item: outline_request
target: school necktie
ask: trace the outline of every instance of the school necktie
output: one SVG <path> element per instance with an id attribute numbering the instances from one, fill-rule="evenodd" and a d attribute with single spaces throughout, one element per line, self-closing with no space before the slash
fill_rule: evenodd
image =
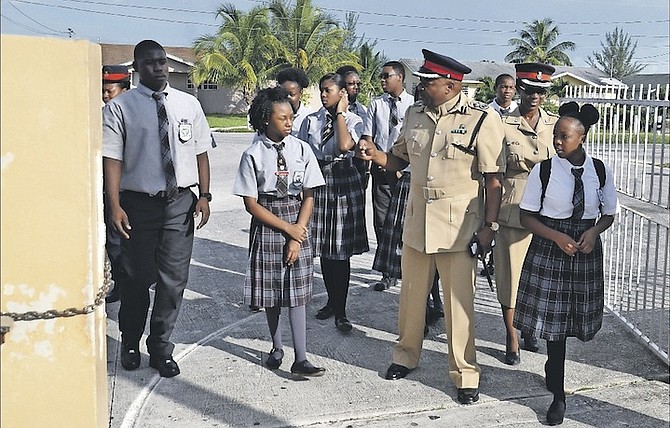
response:
<path id="1" fill-rule="evenodd" d="M 508 115 L 510 112 L 510 108 L 502 108 L 501 106 L 500 111 L 500 115 L 503 116 Z"/>
<path id="2" fill-rule="evenodd" d="M 583 215 L 584 211 L 584 187 L 582 179 L 583 168 L 574 168 L 571 170 L 575 180 L 574 189 L 572 203 L 573 201 L 573 213 L 571 217 L 573 219 L 581 219 Z"/>
<path id="3" fill-rule="evenodd" d="M 155 92 L 151 95 L 156 101 L 159 130 L 159 136 L 161 143 L 162 162 L 166 181 L 166 190 L 168 199 L 172 199 L 177 194 L 177 184 L 174 166 L 170 148 L 169 129 L 169 121 L 167 117 L 165 105 L 165 98 L 167 94 L 163 92 Z"/>
<path id="4" fill-rule="evenodd" d="M 349 104 L 348 109 L 349 111 L 355 114 L 357 114 L 357 107 L 355 102 Z"/>
<path id="5" fill-rule="evenodd" d="M 276 189 L 278 198 L 285 198 L 288 194 L 288 185 L 287 172 L 286 161 L 283 155 L 283 149 L 285 145 L 282 141 L 282 143 L 275 144 L 273 145 L 277 152 L 277 170 L 276 177 L 277 175 Z"/>
<path id="6" fill-rule="evenodd" d="M 327 113 L 326 116 L 326 121 L 322 130 L 321 146 L 322 145 L 324 145 L 334 134 L 333 119 L 331 115 Z"/>
<path id="7" fill-rule="evenodd" d="M 392 134 L 393 130 L 397 125 L 399 123 L 397 105 L 397 97 L 389 97 L 390 110 L 389 119 L 389 136 Z"/>

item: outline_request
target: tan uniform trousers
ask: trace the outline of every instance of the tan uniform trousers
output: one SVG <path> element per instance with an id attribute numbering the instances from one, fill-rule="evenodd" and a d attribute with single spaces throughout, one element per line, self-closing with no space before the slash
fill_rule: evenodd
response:
<path id="1" fill-rule="evenodd" d="M 394 348 L 393 362 L 412 369 L 417 368 L 422 348 L 426 301 L 431 288 L 436 267 L 442 283 L 445 315 L 445 323 L 448 339 L 448 361 L 450 378 L 457 388 L 477 388 L 479 384 L 480 369 L 476 362 L 474 310 L 475 276 L 476 260 L 466 252 L 457 252 L 428 254 L 405 245 L 402 251 L 402 270 L 403 274 L 398 321 L 400 338 Z"/>
<path id="2" fill-rule="evenodd" d="M 513 228 L 501 226 L 495 237 L 496 243 L 494 250 L 495 276 L 498 300 L 501 305 L 510 308 L 515 308 L 520 277 L 522 268 L 526 254 L 532 239 L 532 234 L 526 229 Z"/>

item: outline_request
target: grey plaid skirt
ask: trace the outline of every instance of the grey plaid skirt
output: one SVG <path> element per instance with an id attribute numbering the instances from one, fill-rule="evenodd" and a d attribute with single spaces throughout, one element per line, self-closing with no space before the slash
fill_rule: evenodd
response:
<path id="1" fill-rule="evenodd" d="M 401 279 L 402 275 L 401 271 L 402 235 L 406 208 L 410 187 L 410 172 L 404 172 L 402 176 L 397 182 L 393 190 L 387 213 L 385 219 L 381 238 L 376 251 L 373 263 L 373 269 L 378 271 L 392 278 Z"/>
<path id="2" fill-rule="evenodd" d="M 287 266 L 284 262 L 284 254 L 287 238 L 283 233 L 259 221 L 252 217 L 249 240 L 249 257 L 250 261 L 245 280 L 244 291 L 244 304 L 262 307 L 292 307 L 304 305 L 310 300 L 312 294 L 313 264 L 312 251 L 309 238 L 303 241 L 298 260 L 291 266 Z M 281 199 L 271 196 L 260 195 L 258 199 L 259 204 L 267 209 L 276 216 L 290 223 L 294 223 L 297 220 L 302 201 L 296 197 L 289 197 Z"/>
<path id="3" fill-rule="evenodd" d="M 321 166 L 326 185 L 314 189 L 314 206 L 312 216 L 312 247 L 314 256 L 337 260 L 345 260 L 356 254 L 361 254 L 369 250 L 365 220 L 365 198 L 363 178 L 350 159 L 346 159 L 342 161 L 328 163 Z"/>
<path id="4" fill-rule="evenodd" d="M 523 332 L 534 332 L 536 336 L 551 341 L 562 340 L 568 337 L 576 337 L 583 341 L 590 341 L 600 329 L 602 324 L 604 301 L 603 252 L 601 238 L 597 239 L 594 250 L 589 254 L 578 253 L 571 257 L 564 253 L 553 241 L 534 235 L 524 261 L 519 286 L 513 324 Z M 542 217 L 541 221 L 549 227 L 567 234 L 577 240 L 581 234 L 594 224 L 594 220 L 558 220 Z"/>

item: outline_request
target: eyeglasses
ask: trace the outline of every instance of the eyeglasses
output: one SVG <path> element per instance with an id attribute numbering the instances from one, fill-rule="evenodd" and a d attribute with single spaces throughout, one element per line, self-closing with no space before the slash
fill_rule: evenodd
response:
<path id="1" fill-rule="evenodd" d="M 528 95 L 537 94 L 541 95 L 545 95 L 547 94 L 547 90 L 546 88 L 542 88 L 530 86 L 528 87 L 521 87 L 522 90 Z"/>
<path id="2" fill-rule="evenodd" d="M 390 77 L 394 76 L 398 76 L 398 74 L 392 73 L 385 73 L 385 72 L 380 74 L 380 79 L 388 79 Z"/>

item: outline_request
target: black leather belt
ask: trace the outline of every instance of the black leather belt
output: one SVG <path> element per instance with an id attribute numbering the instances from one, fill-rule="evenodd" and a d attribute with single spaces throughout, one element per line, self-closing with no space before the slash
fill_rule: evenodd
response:
<path id="1" fill-rule="evenodd" d="M 148 196 L 150 198 L 167 198 L 169 192 L 165 191 L 160 191 L 154 194 L 155 193 L 150 193 L 140 192 L 128 190 L 123 190 L 123 192 L 127 192 L 142 195 Z M 195 186 L 194 184 L 193 186 L 185 187 L 178 187 L 178 193 L 181 193 L 187 191 L 192 187 Z"/>

